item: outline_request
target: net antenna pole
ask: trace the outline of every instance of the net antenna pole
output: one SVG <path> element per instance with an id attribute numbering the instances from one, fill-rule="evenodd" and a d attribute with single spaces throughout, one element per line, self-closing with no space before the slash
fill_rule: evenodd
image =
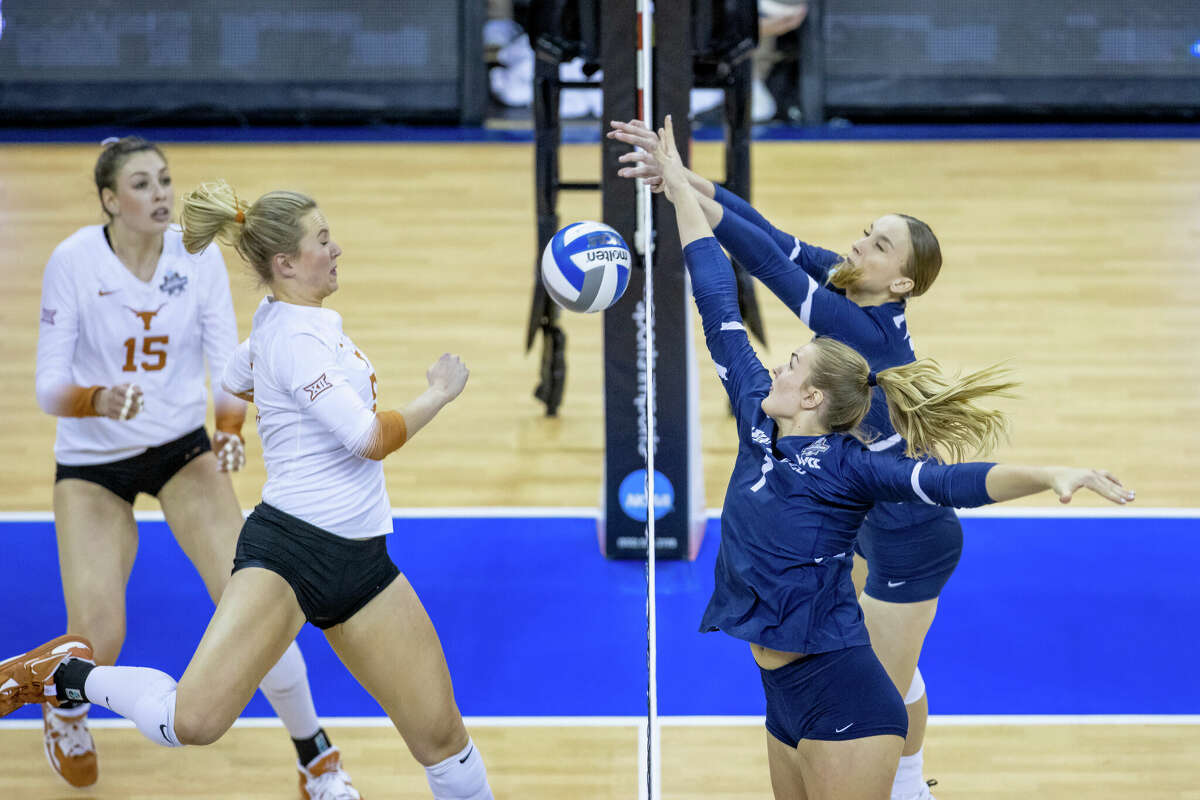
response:
<path id="1" fill-rule="evenodd" d="M 637 200 L 638 212 L 637 237 L 642 253 L 645 272 L 644 303 L 646 317 L 644 358 L 646 421 L 646 564 L 647 586 L 647 661 L 648 669 L 645 798 L 655 800 L 661 797 L 661 747 L 657 697 L 656 565 L 655 503 L 655 373 L 653 271 L 653 206 L 651 188 L 643 181 L 639 181 Z M 653 43 L 653 0 L 637 0 L 638 25 L 637 66 L 637 87 L 639 116 L 651 130 L 655 128 L 652 105 Z"/>

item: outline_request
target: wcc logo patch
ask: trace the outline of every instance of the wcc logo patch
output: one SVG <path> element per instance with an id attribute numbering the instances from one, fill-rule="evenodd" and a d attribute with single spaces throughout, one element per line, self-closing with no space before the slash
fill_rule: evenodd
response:
<path id="1" fill-rule="evenodd" d="M 176 272 L 170 272 L 164 278 L 162 282 L 159 286 L 159 290 L 171 296 L 182 294 L 185 290 L 188 282 L 188 278 Z"/>
<path id="2" fill-rule="evenodd" d="M 804 448 L 796 457 L 796 464 L 792 469 L 803 474 L 805 470 L 820 470 L 820 456 L 831 448 L 827 443 L 825 437 L 823 437 Z"/>
<path id="3" fill-rule="evenodd" d="M 324 372 L 320 377 L 311 383 L 302 388 L 309 394 L 310 402 L 314 401 L 317 397 L 331 387 L 331 383 L 327 378 Z"/>

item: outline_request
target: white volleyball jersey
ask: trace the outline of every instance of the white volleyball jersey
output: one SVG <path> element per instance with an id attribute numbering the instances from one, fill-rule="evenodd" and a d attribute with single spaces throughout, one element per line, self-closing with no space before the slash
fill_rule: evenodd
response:
<path id="1" fill-rule="evenodd" d="M 36 374 L 36 399 L 45 412 L 58 415 L 55 460 L 68 466 L 115 462 L 178 438 L 206 423 L 205 358 L 212 373 L 218 413 L 245 406 L 216 389 L 228 358 L 237 345 L 237 331 L 225 262 L 215 244 L 196 255 L 186 253 L 178 227 L 164 232 L 163 248 L 152 279 L 143 283 L 121 263 L 106 240 L 102 225 L 84 227 L 61 243 L 51 255 L 44 274 Z M 111 386 L 126 383 L 138 384 L 144 392 L 144 408 L 132 419 L 123 421 L 93 416 L 65 416 L 80 387 Z"/>
<path id="2" fill-rule="evenodd" d="M 267 474 L 263 502 L 344 538 L 359 539 L 393 532 L 382 462 L 361 456 L 375 429 L 376 374 L 370 362 L 343 332 L 341 315 L 330 309 L 295 305 L 266 298 L 256 311 L 250 338 L 239 346 L 222 379 L 225 391 L 240 395 L 252 389 Z"/>

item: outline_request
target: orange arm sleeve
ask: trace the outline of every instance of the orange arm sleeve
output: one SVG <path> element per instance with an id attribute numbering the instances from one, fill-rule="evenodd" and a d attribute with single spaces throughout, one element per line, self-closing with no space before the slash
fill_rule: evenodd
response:
<path id="1" fill-rule="evenodd" d="M 51 411 L 55 416 L 70 417 L 88 417 L 99 416 L 93 405 L 94 396 L 104 387 L 98 386 L 86 387 L 74 386 L 65 387 Z"/>
<path id="2" fill-rule="evenodd" d="M 396 411 L 391 410 L 376 413 L 378 428 L 371 444 L 364 456 L 373 460 L 381 460 L 405 444 L 407 437 L 407 428 L 403 415 Z"/>
<path id="3" fill-rule="evenodd" d="M 227 409 L 223 410 L 217 410 L 215 414 L 215 426 L 216 430 L 221 432 L 240 436 L 242 427 L 245 417 L 244 407 L 241 411 L 235 411 Z"/>

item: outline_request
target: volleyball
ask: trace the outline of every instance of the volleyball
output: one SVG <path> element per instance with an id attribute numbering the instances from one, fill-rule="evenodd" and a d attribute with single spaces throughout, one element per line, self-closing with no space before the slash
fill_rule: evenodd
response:
<path id="1" fill-rule="evenodd" d="M 595 221 L 575 222 L 559 230 L 547 244 L 542 255 L 541 266 L 542 281 L 547 292 L 554 301 L 567 310 L 590 313 L 607 309 L 621 297 L 628 283 L 631 260 L 630 251 L 622 237 L 611 226 Z"/>

